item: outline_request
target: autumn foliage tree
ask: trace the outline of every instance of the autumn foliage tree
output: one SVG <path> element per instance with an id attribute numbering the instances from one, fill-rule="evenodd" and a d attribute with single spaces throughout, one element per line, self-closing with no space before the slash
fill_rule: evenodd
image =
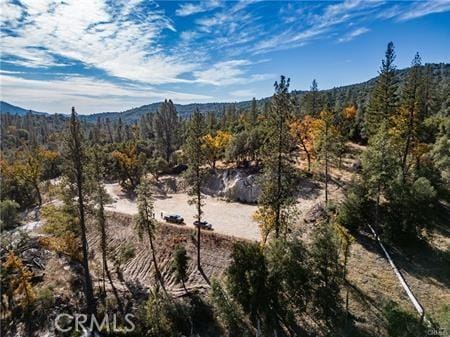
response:
<path id="1" fill-rule="evenodd" d="M 36 294 L 32 286 L 31 280 L 33 276 L 33 272 L 23 264 L 22 259 L 12 251 L 9 251 L 7 255 L 6 260 L 2 265 L 2 296 L 4 291 L 4 285 L 6 285 L 8 292 L 15 296 L 19 297 L 19 302 L 24 311 L 27 325 L 28 335 L 32 336 L 31 319 L 31 313 L 32 307 L 36 299 Z M 7 280 L 8 284 L 4 284 L 3 279 L 7 275 Z"/>
<path id="2" fill-rule="evenodd" d="M 22 179 L 30 184 L 34 188 L 39 205 L 42 205 L 42 198 L 40 189 L 39 185 L 43 171 L 44 159 L 41 152 L 38 148 L 34 148 L 23 152 L 18 153 L 18 160 L 14 170 L 16 175 Z"/>
<path id="3" fill-rule="evenodd" d="M 313 144 L 314 136 L 314 126 L 318 123 L 315 123 L 315 119 L 309 115 L 305 115 L 303 118 L 295 120 L 291 125 L 291 133 L 297 143 L 300 150 L 304 152 L 306 156 L 307 162 L 307 171 L 310 172 L 311 170 L 311 164 L 312 158 L 315 154 L 314 149 L 314 142 Z"/>
<path id="4" fill-rule="evenodd" d="M 231 140 L 232 136 L 229 132 L 219 130 L 216 135 L 208 134 L 203 137 L 203 148 L 206 158 L 210 165 L 212 169 L 215 169 L 217 160 L 223 157 L 226 148 Z"/>
<path id="5" fill-rule="evenodd" d="M 138 155 L 136 144 L 132 142 L 127 142 L 129 143 L 124 144 L 121 149 L 116 151 L 112 152 L 112 156 L 116 161 L 119 168 L 122 181 L 122 185 L 127 188 L 134 189 L 139 185 L 143 167 L 146 159 Z"/>
<path id="6" fill-rule="evenodd" d="M 31 283 L 31 279 L 34 274 L 25 266 L 20 258 L 13 251 L 9 251 L 6 260 L 3 265 L 3 268 L 9 269 L 18 275 L 12 279 L 11 278 L 13 293 L 20 297 L 20 303 L 24 308 L 28 308 L 32 305 L 36 298 L 36 295 Z"/>

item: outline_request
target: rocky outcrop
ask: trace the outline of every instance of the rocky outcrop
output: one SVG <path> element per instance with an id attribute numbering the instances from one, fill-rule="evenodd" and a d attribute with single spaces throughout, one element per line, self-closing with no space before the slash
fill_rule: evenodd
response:
<path id="1" fill-rule="evenodd" d="M 250 174 L 243 170 L 230 169 L 223 171 L 209 174 L 202 192 L 209 195 L 226 198 L 231 201 L 236 201 L 246 203 L 256 203 L 261 193 L 261 189 L 258 182 L 258 174 Z"/>
<path id="2" fill-rule="evenodd" d="M 261 189 L 258 180 L 259 174 L 245 170 L 239 169 L 229 169 L 227 170 L 217 170 L 208 172 L 206 180 L 202 187 L 202 193 L 212 196 L 226 199 L 232 201 L 252 204 L 256 203 L 261 193 Z M 164 195 L 174 193 L 186 192 L 188 188 L 187 184 L 182 175 L 163 175 L 154 185 L 154 195 Z"/>

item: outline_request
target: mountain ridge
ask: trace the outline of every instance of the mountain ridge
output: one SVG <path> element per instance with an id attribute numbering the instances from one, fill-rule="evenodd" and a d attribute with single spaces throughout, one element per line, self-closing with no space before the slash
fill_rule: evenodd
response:
<path id="1" fill-rule="evenodd" d="M 86 121 L 94 122 L 99 118 L 104 119 L 109 118 L 112 122 L 121 118 L 123 122 L 130 123 L 136 123 L 144 114 L 156 111 L 162 103 L 162 101 L 144 105 L 119 112 L 102 112 L 85 115 L 80 115 L 80 118 Z M 354 101 L 366 101 L 370 92 L 378 77 L 378 75 L 368 80 L 358 83 L 351 84 L 318 91 L 323 94 L 331 94 L 339 96 L 346 96 L 346 98 L 352 97 Z M 248 109 L 251 105 L 252 100 L 246 100 L 237 102 L 213 102 L 203 103 L 175 104 L 177 111 L 182 118 L 187 117 L 197 108 L 202 112 L 220 112 L 233 104 L 239 110 Z M 438 82 L 445 81 L 444 85 L 449 82 L 450 63 L 431 63 L 423 65 L 431 67 L 433 76 L 438 78 Z M 13 114 L 24 115 L 30 111 L 35 114 L 47 114 L 51 115 L 54 113 L 39 112 L 22 108 L 0 100 L 0 113 L 6 113 L 8 112 Z M 309 91 L 301 90 L 293 90 L 292 94 L 300 100 Z M 402 82 L 409 68 L 397 70 L 400 83 Z M 263 105 L 271 97 L 266 97 L 255 100 L 259 106 Z"/>
<path id="2" fill-rule="evenodd" d="M 8 113 L 16 115 L 21 115 L 21 116 L 25 115 L 30 112 L 34 114 L 38 114 L 40 115 L 47 114 L 49 113 L 36 111 L 35 110 L 27 109 L 14 105 L 4 101 L 0 101 L 0 112 L 3 113 Z"/>

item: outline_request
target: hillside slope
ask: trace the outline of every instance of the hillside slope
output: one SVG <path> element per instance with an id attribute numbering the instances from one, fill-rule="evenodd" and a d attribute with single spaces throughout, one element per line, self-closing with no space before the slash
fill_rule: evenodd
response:
<path id="1" fill-rule="evenodd" d="M 44 112 L 40 112 L 28 109 L 25 109 L 21 107 L 13 105 L 3 101 L 0 101 L 0 113 L 8 113 L 14 115 L 18 115 L 23 116 L 30 112 L 34 114 L 38 114 L 40 115 L 47 114 Z"/>

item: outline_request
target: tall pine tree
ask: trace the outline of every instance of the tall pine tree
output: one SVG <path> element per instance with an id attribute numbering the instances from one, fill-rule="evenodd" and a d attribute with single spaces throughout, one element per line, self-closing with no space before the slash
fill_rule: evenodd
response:
<path id="1" fill-rule="evenodd" d="M 201 190 L 205 175 L 202 167 L 206 161 L 203 152 L 203 137 L 205 134 L 205 124 L 204 117 L 197 108 L 192 115 L 188 124 L 187 138 L 185 146 L 185 153 L 188 160 L 188 169 L 186 173 L 186 179 L 190 187 L 188 193 L 192 197 L 189 201 L 189 204 L 195 205 L 196 211 L 195 219 L 199 224 L 202 219 L 203 198 L 201 194 Z M 201 269 L 201 226 L 197 226 L 197 266 L 200 271 Z"/>
<path id="2" fill-rule="evenodd" d="M 390 118 L 397 113 L 398 103 L 397 88 L 398 90 L 398 82 L 396 76 L 396 68 L 394 64 L 395 58 L 394 44 L 389 41 L 385 55 L 385 59 L 382 61 L 382 65 L 379 72 L 379 76 L 371 97 L 368 110 L 366 114 L 366 134 L 369 137 L 375 134 L 382 123 L 388 123 L 389 127 Z"/>
<path id="3" fill-rule="evenodd" d="M 87 181 L 86 172 L 87 157 L 85 152 L 83 136 L 79 120 L 73 107 L 72 112 L 69 122 L 69 127 L 68 134 L 65 140 L 64 154 L 66 159 L 65 172 L 70 185 L 70 189 L 74 194 L 72 200 L 76 200 L 80 230 L 80 236 L 82 247 L 82 261 L 84 281 L 84 290 L 87 307 L 87 313 L 90 319 L 96 315 L 96 304 L 89 267 L 89 252 L 87 238 L 87 233 L 85 216 L 86 210 Z"/>
<path id="4" fill-rule="evenodd" d="M 264 166 L 262 180 L 262 193 L 259 200 L 259 209 L 258 207 L 259 218 L 264 218 L 265 227 L 267 232 L 274 230 L 276 238 L 278 238 L 282 230 L 287 231 L 289 215 L 289 208 L 293 203 L 294 185 L 294 171 L 293 162 L 291 159 L 291 151 L 294 147 L 294 142 L 290 130 L 290 126 L 293 116 L 293 106 L 289 89 L 289 80 L 282 76 L 279 83 L 275 81 L 275 93 L 272 98 L 271 103 L 271 108 L 268 113 L 265 123 L 266 140 L 263 149 L 263 158 Z M 267 219 L 271 219 L 269 226 L 271 228 L 267 228 Z"/>

